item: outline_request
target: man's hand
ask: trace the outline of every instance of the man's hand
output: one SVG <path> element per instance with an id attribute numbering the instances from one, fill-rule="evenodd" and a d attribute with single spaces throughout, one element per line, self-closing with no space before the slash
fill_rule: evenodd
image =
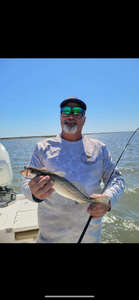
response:
<path id="1" fill-rule="evenodd" d="M 54 191 L 54 190 L 55 189 L 51 188 L 54 183 L 54 181 L 52 180 L 50 180 L 50 176 L 44 176 L 40 175 L 42 176 L 37 176 L 30 180 L 29 185 L 30 190 L 33 195 L 37 198 L 41 200 L 45 199 L 46 198 L 51 195 Z M 44 169 L 46 168 L 41 168 Z"/>
<path id="2" fill-rule="evenodd" d="M 108 206 L 103 203 L 99 202 L 92 202 L 89 206 L 87 210 L 87 214 L 88 212 L 92 217 L 93 219 L 97 219 L 103 217 L 106 212 L 108 211 L 111 206 L 111 204 L 110 199 L 109 202 Z M 90 196 L 93 198 L 100 197 L 107 197 L 106 195 L 102 194 L 94 194 Z M 107 198 L 109 199 L 109 197 Z"/>

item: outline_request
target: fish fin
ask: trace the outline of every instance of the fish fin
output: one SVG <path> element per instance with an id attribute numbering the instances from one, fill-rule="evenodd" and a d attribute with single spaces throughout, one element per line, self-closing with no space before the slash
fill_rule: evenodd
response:
<path id="1" fill-rule="evenodd" d="M 62 177 L 66 177 L 66 175 L 67 175 L 65 171 L 51 171 L 46 169 L 43 171 L 50 172 L 48 173 L 52 174 L 50 173 L 58 175 Z"/>
<path id="2" fill-rule="evenodd" d="M 70 181 L 70 183 L 74 185 L 83 195 L 89 198 L 91 197 L 89 195 L 84 188 L 82 187 L 78 181 Z"/>
<path id="3" fill-rule="evenodd" d="M 109 197 L 107 196 L 105 197 L 100 197 L 92 198 L 93 201 L 91 202 L 98 202 L 103 203 L 108 206 L 109 201 Z M 91 201 L 91 196 L 90 199 Z"/>
<path id="4" fill-rule="evenodd" d="M 74 201 L 77 206 L 79 203 L 79 201 Z"/>
<path id="5" fill-rule="evenodd" d="M 67 175 L 65 171 L 58 171 L 53 173 L 56 173 L 54 174 L 61 176 L 62 177 L 66 177 L 66 175 Z"/>

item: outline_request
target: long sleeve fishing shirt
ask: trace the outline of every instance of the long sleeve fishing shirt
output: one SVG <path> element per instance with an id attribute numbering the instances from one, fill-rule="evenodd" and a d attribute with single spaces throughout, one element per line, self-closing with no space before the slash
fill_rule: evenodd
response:
<path id="1" fill-rule="evenodd" d="M 28 165 L 39 168 L 45 167 L 48 170 L 54 172 L 64 171 L 66 174 L 65 178 L 71 181 L 78 181 L 88 193 L 90 197 L 93 194 L 100 194 L 102 190 L 101 183 L 105 185 L 114 167 L 111 156 L 105 145 L 101 142 L 97 140 L 83 136 L 81 140 L 77 141 L 67 141 L 59 135 L 54 138 L 46 139 L 37 143 Z M 60 195 L 54 191 L 50 196 L 43 200 L 38 201 L 38 216 L 39 232 L 36 242 L 39 243 L 78 243 L 77 242 L 90 215 L 87 212 L 88 204 L 73 201 Z M 118 202 L 123 193 L 125 185 L 121 174 L 116 168 L 104 192 L 104 194 L 108 196 L 111 202 L 111 209 Z M 88 243 L 101 242 L 102 217 L 94 220 L 92 219 L 86 232 L 82 242 Z M 21 189 L 26 198 L 34 202 L 34 199 L 28 184 L 30 179 L 26 178 L 22 178 Z"/>

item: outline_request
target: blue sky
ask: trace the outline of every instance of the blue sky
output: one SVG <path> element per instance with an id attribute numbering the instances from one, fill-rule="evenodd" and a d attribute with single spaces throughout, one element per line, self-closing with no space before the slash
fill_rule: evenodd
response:
<path id="1" fill-rule="evenodd" d="M 139 59 L 0 59 L 0 137 L 8 137 L 31 136 L 58 134 L 61 132 L 60 121 L 60 102 L 71 96 L 76 96 L 82 100 L 87 104 L 86 118 L 86 123 L 83 129 L 83 133 L 111 132 L 122 131 L 134 131 L 139 125 Z"/>

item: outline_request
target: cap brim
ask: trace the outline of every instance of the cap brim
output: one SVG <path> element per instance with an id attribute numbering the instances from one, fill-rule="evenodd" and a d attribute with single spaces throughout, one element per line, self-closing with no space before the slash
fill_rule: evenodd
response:
<path id="1" fill-rule="evenodd" d="M 79 104 L 81 108 L 83 108 L 86 112 L 87 106 L 86 105 L 82 100 L 78 99 L 74 98 L 76 99 L 72 98 L 67 98 L 69 99 L 64 100 L 60 105 L 61 108 L 68 104 L 69 102 L 73 102 Z"/>

